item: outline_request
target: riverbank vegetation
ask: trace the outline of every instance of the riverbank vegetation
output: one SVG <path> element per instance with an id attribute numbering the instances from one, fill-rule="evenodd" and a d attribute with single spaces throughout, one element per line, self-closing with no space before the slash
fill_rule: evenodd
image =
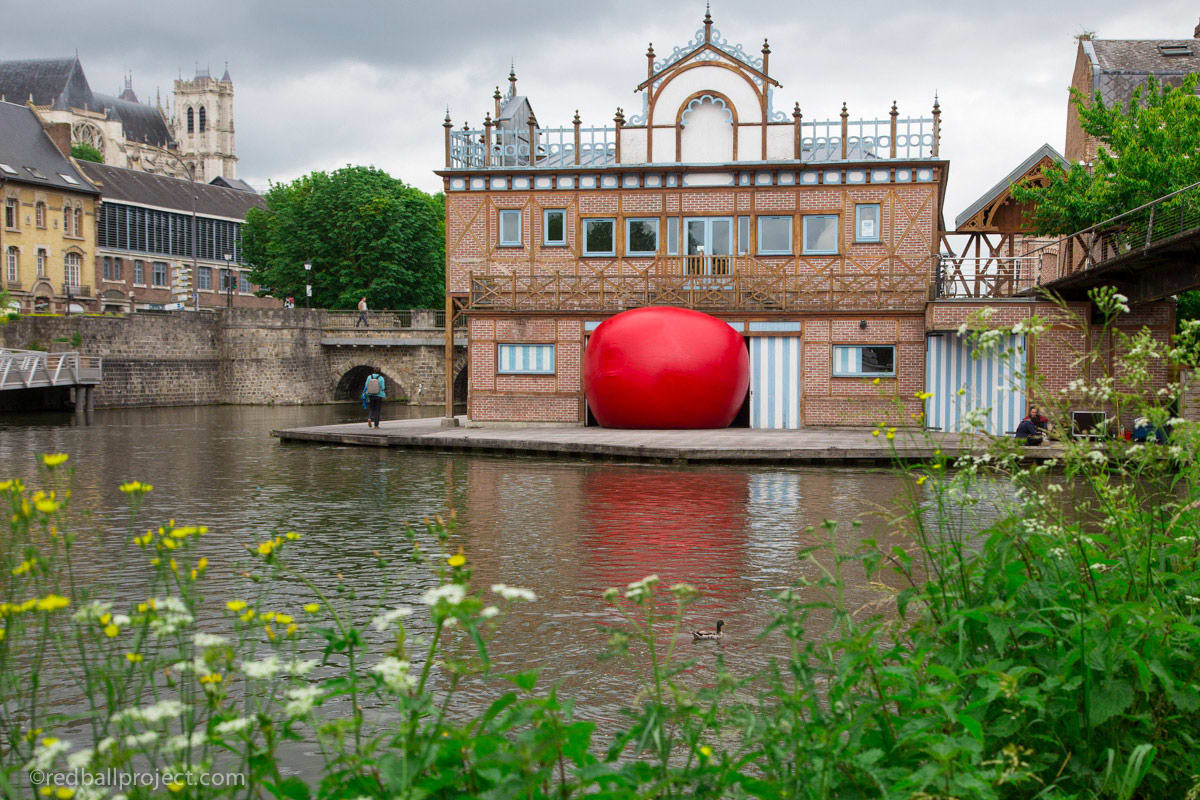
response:
<path id="1" fill-rule="evenodd" d="M 347 581 L 318 582 L 294 568 L 290 553 L 303 535 L 281 529 L 248 543 L 243 592 L 235 596 L 206 596 L 206 529 L 172 521 L 147 529 L 136 518 L 149 484 L 125 482 L 131 522 L 120 549 L 103 552 L 71 526 L 68 456 L 43 455 L 43 488 L 1 481 L 10 527 L 0 554 L 0 784 L 6 797 L 115 797 L 438 798 L 694 797 L 819 798 L 1196 798 L 1200 793 L 1200 452 L 1196 424 L 1173 418 L 1178 385 L 1152 392 L 1150 376 L 1168 365 L 1195 367 L 1200 353 L 1200 323 L 1167 347 L 1147 336 L 1113 333 L 1119 366 L 1082 354 L 1076 393 L 1170 433 L 1165 445 L 1060 438 L 1061 460 L 1030 466 L 1013 439 L 999 439 L 973 455 L 898 465 L 907 493 L 891 522 L 908 544 L 886 547 L 870 540 L 851 553 L 827 544 L 800 551 L 807 578 L 778 592 L 775 619 L 762 636 L 782 638 L 789 654 L 761 673 L 747 675 L 718 658 L 715 672 L 696 673 L 681 647 L 681 617 L 697 594 L 689 584 L 663 585 L 653 576 L 603 593 L 619 623 L 607 630 L 606 654 L 638 667 L 619 733 L 600 733 L 575 703 L 530 671 L 501 675 L 488 653 L 514 603 L 538 603 L 534 590 L 473 582 L 471 554 L 460 549 L 453 515 L 401 530 L 404 558 L 373 557 L 392 588 L 365 598 Z M 977 484 L 999 474 L 1012 481 L 1012 508 L 985 531 L 967 527 L 962 508 L 978 500 Z M 170 776 L 168 785 L 109 789 L 78 778 L 151 773 Z M 847 581 L 860 573 L 886 591 L 881 602 L 857 609 L 846 602 Z M 468 711 L 454 699 L 482 682 L 496 699 L 484 708 Z M 1110 324 L 1123 312 L 1123 299 L 1111 291 L 1093 296 L 1100 316 Z M 99 558 L 114 566 L 109 584 L 82 580 L 82 564 Z M 303 777 L 282 767 L 299 742 L 305 752 Z M 1008 339 L 981 323 L 975 337 L 980 349 Z M 417 599 L 401 602 L 400 583 L 429 586 Z M 1033 319 L 1020 332 L 1036 338 L 1045 326 Z M 230 787 L 211 780 L 230 773 L 242 778 Z"/>

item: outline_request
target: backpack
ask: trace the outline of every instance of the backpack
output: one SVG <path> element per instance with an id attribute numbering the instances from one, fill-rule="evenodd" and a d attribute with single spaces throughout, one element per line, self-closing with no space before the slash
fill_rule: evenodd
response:
<path id="1" fill-rule="evenodd" d="M 366 394 L 369 396 L 376 396 L 382 394 L 382 381 L 379 375 L 373 374 L 368 377 L 366 384 Z"/>

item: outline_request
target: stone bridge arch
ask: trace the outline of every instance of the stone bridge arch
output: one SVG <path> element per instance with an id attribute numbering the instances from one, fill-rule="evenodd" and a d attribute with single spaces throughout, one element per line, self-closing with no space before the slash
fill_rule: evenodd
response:
<path id="1" fill-rule="evenodd" d="M 388 401 L 404 398 L 410 403 L 424 405 L 439 405 L 444 403 L 444 350 L 441 346 L 423 345 L 335 347 L 326 349 L 326 400 L 344 399 L 357 400 L 366 376 L 372 371 L 378 371 L 388 380 Z M 465 402 L 466 347 L 455 347 L 455 402 Z M 343 381 L 351 382 L 358 380 L 357 388 L 343 386 Z M 460 395 L 458 385 L 461 380 L 462 384 Z"/>

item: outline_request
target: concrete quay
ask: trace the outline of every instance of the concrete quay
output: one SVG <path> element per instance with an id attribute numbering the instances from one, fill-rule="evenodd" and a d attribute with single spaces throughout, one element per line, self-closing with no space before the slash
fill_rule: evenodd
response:
<path id="1" fill-rule="evenodd" d="M 863 429 L 833 428 L 788 430 L 762 430 L 739 428 L 708 430 L 627 430 L 593 427 L 533 426 L 491 427 L 442 427 L 440 418 L 384 421 L 378 429 L 359 423 L 303 427 L 272 431 L 272 435 L 284 442 L 305 442 L 457 452 L 468 452 L 532 456 L 670 462 L 880 465 L 893 461 L 892 442 Z M 930 459 L 938 448 L 951 457 L 984 447 L 982 438 L 952 433 L 899 430 L 895 438 L 895 457 L 909 462 Z M 1062 455 L 1056 444 L 1026 448 L 1030 459 L 1042 460 Z"/>

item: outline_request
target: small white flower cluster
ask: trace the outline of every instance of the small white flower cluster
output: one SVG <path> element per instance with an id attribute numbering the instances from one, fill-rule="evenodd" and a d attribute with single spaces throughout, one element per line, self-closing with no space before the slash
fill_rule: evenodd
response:
<path id="1" fill-rule="evenodd" d="M 84 623 L 92 623 L 97 622 L 106 614 L 111 612 L 113 604 L 108 602 L 91 601 L 81 607 L 72 617 L 73 621 Z"/>
<path id="2" fill-rule="evenodd" d="M 410 674 L 410 662 L 392 657 L 388 657 L 378 664 L 372 667 L 371 671 L 379 674 L 385 685 L 394 691 L 401 692 L 407 692 L 416 688 L 419 682 L 417 678 Z"/>
<path id="3" fill-rule="evenodd" d="M 146 746 L 154 743 L 159 737 L 157 732 L 150 730 L 139 734 L 125 736 L 123 741 L 127 748 L 137 748 Z"/>
<path id="4" fill-rule="evenodd" d="M 491 587 L 492 592 L 498 595 L 507 601 L 519 601 L 534 602 L 537 598 L 535 593 L 531 590 L 517 587 L 511 587 L 504 584 L 496 584 Z"/>
<path id="5" fill-rule="evenodd" d="M 168 597 L 164 598 L 154 598 L 149 604 L 154 611 L 149 623 L 150 629 L 157 639 L 176 633 L 180 628 L 191 624 L 195 619 L 186 605 L 178 597 Z"/>
<path id="6" fill-rule="evenodd" d="M 406 606 L 400 606 L 382 613 L 374 617 L 371 622 L 372 627 L 377 631 L 382 632 L 391 628 L 399 620 L 412 614 L 413 608 Z"/>
<path id="7" fill-rule="evenodd" d="M 214 733 L 219 736 L 226 736 L 239 733 L 247 729 L 253 722 L 248 718 L 240 717 L 219 723 L 214 728 Z"/>
<path id="8" fill-rule="evenodd" d="M 443 602 L 450 606 L 456 606 L 462 603 L 466 596 L 465 587 L 459 584 L 451 583 L 432 588 L 422 594 L 421 601 L 431 607 Z"/>
<path id="9" fill-rule="evenodd" d="M 72 746 L 70 742 L 62 739 L 44 738 L 39 743 L 35 751 L 33 759 L 25 765 L 25 771 L 48 771 L 59 756 L 67 752 Z"/>
<path id="10" fill-rule="evenodd" d="M 302 660 L 298 659 L 283 663 L 275 654 L 257 661 L 242 661 L 239 666 L 240 670 L 249 679 L 267 680 L 281 674 L 288 674 L 298 676 L 306 674 L 318 664 L 315 659 Z"/>
<path id="11" fill-rule="evenodd" d="M 1109 376 L 1102 376 L 1096 379 L 1095 384 L 1091 384 L 1079 379 L 1073 380 L 1059 390 L 1061 395 L 1075 397 L 1100 403 L 1105 403 L 1113 399 L 1115 379 Z"/>
<path id="12" fill-rule="evenodd" d="M 1039 318 L 1034 316 L 1027 319 L 1018 321 L 1011 329 L 1013 334 L 1021 335 L 1038 336 L 1045 332 L 1046 328 L 1045 323 Z"/>
<path id="13" fill-rule="evenodd" d="M 1200 605 L 1200 597 L 1186 595 L 1185 597 L 1186 601 L 1189 605 Z"/>
<path id="14" fill-rule="evenodd" d="M 163 745 L 163 749 L 168 752 L 175 752 L 183 750 L 188 750 L 200 747 L 205 744 L 207 737 L 204 731 L 200 730 L 192 733 L 190 736 L 182 734 L 170 737 Z"/>
<path id="15" fill-rule="evenodd" d="M 291 719 L 306 715 L 312 708 L 316 700 L 322 696 L 322 692 L 319 686 L 306 686 L 286 690 L 288 701 L 284 706 L 284 711 Z"/>
<path id="16" fill-rule="evenodd" d="M 153 725 L 169 719 L 173 719 L 182 715 L 185 710 L 184 704 L 176 700 L 164 700 L 152 705 L 140 708 L 131 708 L 116 712 L 110 718 L 111 722 L 118 723 L 126 720 L 136 722 Z"/>
<path id="17" fill-rule="evenodd" d="M 193 643 L 196 648 L 201 649 L 205 649 L 211 647 L 221 646 L 227 644 L 229 640 L 225 637 L 220 635 L 203 632 L 196 632 L 193 637 Z"/>
<path id="18" fill-rule="evenodd" d="M 636 600 L 649 595 L 653 588 L 659 581 L 659 576 L 656 574 L 652 574 L 639 581 L 630 583 L 625 593 L 625 597 L 631 600 Z"/>
<path id="19" fill-rule="evenodd" d="M 1048 553 L 1055 558 L 1065 558 L 1067 554 L 1067 549 L 1060 547 L 1049 548 Z"/>

